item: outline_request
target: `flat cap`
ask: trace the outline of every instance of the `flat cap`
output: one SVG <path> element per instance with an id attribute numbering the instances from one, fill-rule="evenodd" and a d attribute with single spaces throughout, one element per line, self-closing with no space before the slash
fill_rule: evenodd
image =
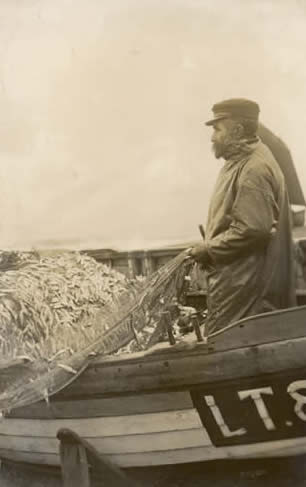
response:
<path id="1" fill-rule="evenodd" d="M 258 121 L 259 113 L 259 105 L 255 102 L 247 99 L 239 98 L 235 98 L 222 101 L 213 105 L 212 109 L 214 116 L 214 118 L 206 122 L 208 126 L 212 125 L 219 120 L 230 118 L 244 118 L 256 121 Z"/>

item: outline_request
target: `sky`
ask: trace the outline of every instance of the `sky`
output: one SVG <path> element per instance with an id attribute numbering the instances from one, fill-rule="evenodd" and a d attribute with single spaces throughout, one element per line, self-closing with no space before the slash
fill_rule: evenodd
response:
<path id="1" fill-rule="evenodd" d="M 261 121 L 285 141 L 291 151 L 303 188 L 306 193 L 305 135 L 306 119 L 306 2 L 301 0 L 101 0 L 0 0 L 0 249 L 24 249 L 57 247 L 78 249 L 110 247 L 120 249 L 147 248 L 198 239 L 198 223 L 204 223 L 213 186 L 222 162 L 214 159 L 210 144 L 211 130 L 202 123 L 211 116 L 211 107 L 215 102 L 232 97 L 246 97 L 257 101 L 261 108 Z"/>

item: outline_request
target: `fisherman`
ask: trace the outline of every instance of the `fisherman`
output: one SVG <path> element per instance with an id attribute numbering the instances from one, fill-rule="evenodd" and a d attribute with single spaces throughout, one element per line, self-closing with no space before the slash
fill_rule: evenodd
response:
<path id="1" fill-rule="evenodd" d="M 219 174 L 210 204 L 207 221 L 205 241 L 191 249 L 190 254 L 193 259 L 202 264 L 205 270 L 208 290 L 207 297 L 208 312 L 207 327 L 210 334 L 244 317 L 283 308 L 294 306 L 295 300 L 290 207 L 283 173 L 268 147 L 257 136 L 259 109 L 258 103 L 245 99 L 229 99 L 216 104 L 212 108 L 214 117 L 205 124 L 213 128 L 212 141 L 213 151 L 217 159 L 223 158 L 225 162 Z"/>

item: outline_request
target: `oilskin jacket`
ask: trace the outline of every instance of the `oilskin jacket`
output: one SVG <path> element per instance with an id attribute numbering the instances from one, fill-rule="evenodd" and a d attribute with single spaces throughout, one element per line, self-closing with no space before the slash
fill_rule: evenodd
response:
<path id="1" fill-rule="evenodd" d="M 208 290 L 208 332 L 212 333 L 244 317 L 295 305 L 293 244 L 291 230 L 291 214 L 284 177 L 270 150 L 259 139 L 250 145 L 249 153 L 233 157 L 226 161 L 218 177 L 210 205 L 206 228 L 206 240 L 209 263 L 206 267 L 206 274 Z"/>

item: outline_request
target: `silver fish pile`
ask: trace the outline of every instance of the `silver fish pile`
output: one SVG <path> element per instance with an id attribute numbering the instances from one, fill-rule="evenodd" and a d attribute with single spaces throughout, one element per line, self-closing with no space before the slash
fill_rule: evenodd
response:
<path id="1" fill-rule="evenodd" d="M 26 356 L 31 360 L 44 358 L 50 360 L 52 356 L 60 354 L 63 349 L 69 348 L 69 329 L 75 332 L 84 316 L 90 316 L 124 290 L 127 284 L 127 280 L 125 276 L 103 264 L 98 263 L 91 257 L 75 252 L 68 252 L 42 257 L 34 252 L 28 253 L 16 252 L 8 258 L 7 252 L 0 255 L 0 352 L 2 360 L 9 360 L 21 356 Z M 80 345 L 91 330 L 79 329 Z"/>

